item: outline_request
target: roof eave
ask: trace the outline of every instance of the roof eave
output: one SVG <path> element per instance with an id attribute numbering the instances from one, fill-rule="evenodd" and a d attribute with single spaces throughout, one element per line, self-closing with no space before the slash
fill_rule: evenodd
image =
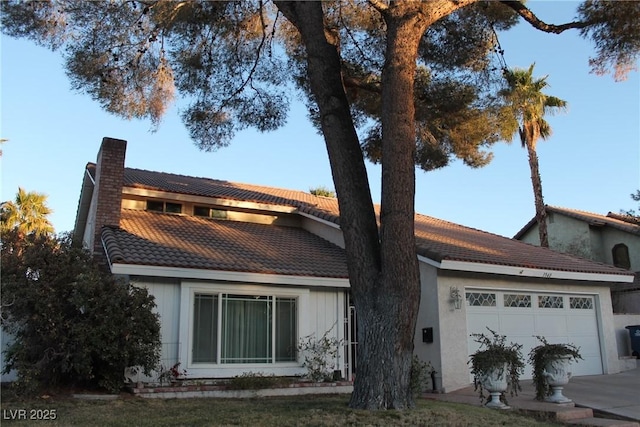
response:
<path id="1" fill-rule="evenodd" d="M 443 270 L 484 273 L 533 278 L 587 281 L 596 282 L 627 283 L 632 283 L 634 279 L 634 275 L 630 275 L 601 272 L 583 272 L 543 269 L 526 267 L 502 265 L 473 262 L 453 260 L 444 260 L 439 263 L 439 268 Z"/>
<path id="2" fill-rule="evenodd" d="M 349 288 L 350 284 L 348 278 L 317 277 L 310 276 L 287 275 L 213 270 L 158 266 L 144 265 L 139 265 L 120 263 L 115 262 L 110 264 L 111 272 L 115 274 L 141 276 L 168 277 L 172 278 L 206 280 L 226 281 L 248 283 L 272 284 L 296 286 L 307 286 L 331 288 Z"/>
<path id="3" fill-rule="evenodd" d="M 73 240 L 80 241 L 83 239 L 89 212 L 95 184 L 94 178 L 91 175 L 87 165 L 84 172 L 81 190 L 73 232 Z"/>

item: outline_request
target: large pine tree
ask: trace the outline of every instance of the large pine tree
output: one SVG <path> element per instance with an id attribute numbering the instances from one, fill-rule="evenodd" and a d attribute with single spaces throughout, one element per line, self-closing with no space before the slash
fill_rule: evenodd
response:
<path id="1" fill-rule="evenodd" d="M 598 72 L 613 67 L 622 74 L 633 64 L 640 48 L 640 3 L 586 1 L 579 7 L 577 21 L 559 25 L 546 24 L 520 1 L 436 0 L 421 2 L 372 0 L 275 2 L 149 1 L 58 1 L 38 2 L 2 1 L 2 29 L 10 35 L 28 37 L 55 48 L 63 47 L 72 84 L 98 100 L 105 109 L 125 117 L 147 117 L 157 123 L 176 90 L 191 103 L 182 116 L 193 140 L 204 150 L 228 145 L 236 131 L 250 125 L 266 132 L 284 124 L 292 81 L 307 95 L 311 118 L 324 135 L 339 203 L 351 285 L 358 316 L 359 370 L 350 406 L 369 409 L 404 408 L 413 405 L 408 386 L 420 289 L 414 237 L 414 177 L 416 164 L 426 170 L 444 166 L 455 156 L 476 167 L 491 159 L 486 147 L 514 130 L 503 127 L 503 111 L 497 95 L 500 70 L 491 63 L 495 30 L 509 29 L 520 17 L 539 30 L 554 33 L 576 28 L 595 41 L 597 54 L 592 64 Z M 382 204 L 378 224 L 368 184 L 361 141 L 367 154 L 382 163 Z"/>

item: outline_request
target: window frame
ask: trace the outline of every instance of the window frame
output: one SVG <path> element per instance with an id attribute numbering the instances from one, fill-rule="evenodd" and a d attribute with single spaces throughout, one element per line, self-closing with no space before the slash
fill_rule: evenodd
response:
<path id="1" fill-rule="evenodd" d="M 298 342 L 300 338 L 309 335 L 309 289 L 285 288 L 244 284 L 232 285 L 208 285 L 201 283 L 183 283 L 181 289 L 180 326 L 180 335 L 187 338 L 180 347 L 180 359 L 187 369 L 198 370 L 206 370 L 213 369 L 217 371 L 226 370 L 248 369 L 252 367 L 259 368 L 301 367 L 300 357 L 296 354 L 296 361 L 276 361 L 276 333 L 275 329 L 276 315 L 272 319 L 273 323 L 271 337 L 271 361 L 264 363 L 221 363 L 221 352 L 222 334 L 221 326 L 222 313 L 218 309 L 218 329 L 216 362 L 193 362 L 194 328 L 194 304 L 196 294 L 218 295 L 219 308 L 222 303 L 222 294 L 270 297 L 276 298 L 273 302 L 274 310 L 277 298 L 288 299 L 296 298 L 296 332 L 295 342 Z"/>
<path id="2" fill-rule="evenodd" d="M 228 211 L 208 206 L 200 205 L 193 205 L 193 215 L 197 217 L 203 218 L 220 219 L 227 219 L 227 212 Z M 203 210 L 206 210 L 206 214 L 204 214 Z"/>
<path id="3" fill-rule="evenodd" d="M 183 203 L 160 200 L 148 199 L 145 202 L 145 211 L 150 212 L 163 213 L 177 215 L 182 215 L 184 210 L 184 205 Z M 155 206 L 155 208 L 149 208 L 150 204 Z M 163 209 L 159 209 L 161 203 Z M 176 211 L 176 208 L 179 208 L 179 211 Z"/>
<path id="4" fill-rule="evenodd" d="M 612 247 L 611 251 L 612 257 L 612 261 L 613 265 L 619 268 L 623 268 L 628 270 L 631 269 L 631 260 L 628 246 L 623 243 L 618 243 Z"/>

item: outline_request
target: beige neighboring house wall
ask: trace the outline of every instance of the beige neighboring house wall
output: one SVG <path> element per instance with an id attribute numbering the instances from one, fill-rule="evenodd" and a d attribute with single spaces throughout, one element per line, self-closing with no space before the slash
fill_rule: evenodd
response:
<path id="1" fill-rule="evenodd" d="M 548 206 L 548 225 L 549 245 L 550 249 L 614 266 L 613 251 L 614 247 L 619 244 L 624 244 L 628 250 L 630 265 L 629 271 L 636 272 L 636 279 L 634 283 L 621 286 L 611 286 L 613 311 L 618 314 L 628 313 L 635 314 L 640 314 L 640 225 L 626 222 L 619 220 L 620 215 L 612 214 L 603 215 L 568 209 Z M 521 230 L 516 234 L 515 239 L 535 245 L 539 245 L 538 226 L 533 219 Z"/>

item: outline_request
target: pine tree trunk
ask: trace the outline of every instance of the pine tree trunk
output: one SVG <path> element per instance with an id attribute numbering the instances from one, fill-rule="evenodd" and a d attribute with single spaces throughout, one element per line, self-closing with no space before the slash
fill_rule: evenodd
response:
<path id="1" fill-rule="evenodd" d="M 461 0 L 457 2 L 442 0 L 428 3 L 414 2 L 393 2 L 383 14 L 387 25 L 387 40 L 386 61 L 382 75 L 383 126 L 382 197 L 379 233 L 372 201 L 363 156 L 351 116 L 349 105 L 343 86 L 337 36 L 328 32 L 324 25 L 321 2 L 299 2 L 275 1 L 276 6 L 300 32 L 306 49 L 309 83 L 320 112 L 322 129 L 327 148 L 340 208 L 340 226 L 343 234 L 353 300 L 358 315 L 357 334 L 358 344 L 356 377 L 350 407 L 362 409 L 402 409 L 414 406 L 409 386 L 415 328 L 420 298 L 419 270 L 415 244 L 414 215 L 415 181 L 415 139 L 414 84 L 418 46 L 422 35 L 430 23 L 476 0 Z"/>
<path id="2" fill-rule="evenodd" d="M 541 178 L 539 170 L 538 157 L 533 143 L 527 142 L 526 146 L 528 153 L 528 157 L 531 174 L 531 180 L 533 189 L 536 214 L 536 220 L 538 224 L 540 246 L 545 247 L 549 247 L 547 226 L 547 217 L 545 205 L 543 197 Z"/>
<path id="3" fill-rule="evenodd" d="M 354 298 L 358 301 L 359 327 L 358 343 L 359 347 L 358 375 L 350 405 L 356 408 L 406 408 L 413 405 L 409 383 L 416 321 L 420 298 L 419 272 L 415 244 L 414 211 L 415 181 L 415 140 L 414 85 L 417 51 L 424 25 L 419 14 L 397 9 L 385 16 L 387 27 L 387 40 L 386 61 L 382 75 L 382 117 L 383 139 L 381 229 L 381 287 L 371 292 L 354 292 Z"/>

